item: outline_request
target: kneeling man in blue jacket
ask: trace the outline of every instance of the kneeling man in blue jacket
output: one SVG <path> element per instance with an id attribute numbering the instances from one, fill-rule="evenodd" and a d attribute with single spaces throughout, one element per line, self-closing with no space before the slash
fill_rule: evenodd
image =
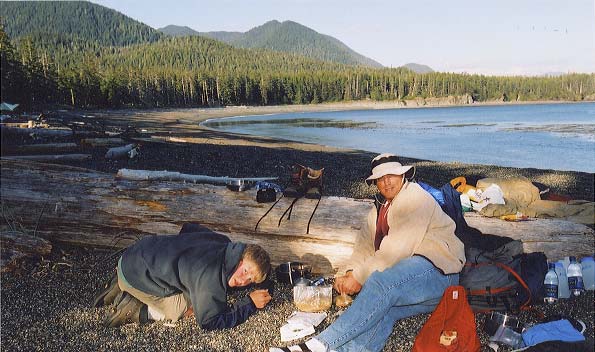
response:
<path id="1" fill-rule="evenodd" d="M 144 238 L 125 250 L 117 264 L 117 276 L 96 297 L 94 305 L 99 306 L 113 304 L 117 307 L 109 313 L 104 322 L 105 326 L 114 327 L 132 322 L 145 323 L 151 320 L 168 320 L 174 322 L 194 312 L 197 323 L 203 328 L 208 330 L 234 327 L 243 322 L 258 309 L 264 308 L 272 299 L 267 289 L 257 289 L 231 306 L 227 303 L 228 289 L 242 287 L 263 282 L 271 268 L 270 259 L 266 251 L 258 245 L 231 242 L 226 236 L 212 231 L 198 224 L 184 224 L 179 235 L 150 236 Z"/>

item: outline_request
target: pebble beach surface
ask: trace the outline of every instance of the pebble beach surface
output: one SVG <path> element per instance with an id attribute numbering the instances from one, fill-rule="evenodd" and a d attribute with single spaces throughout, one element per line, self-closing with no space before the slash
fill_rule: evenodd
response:
<path id="1" fill-rule="evenodd" d="M 117 261 L 109 256 L 114 252 L 87 248 L 56 246 L 51 256 L 40 261 L 27 261 L 17 272 L 2 275 L 1 341 L 3 351 L 244 351 L 268 351 L 269 346 L 281 346 L 279 329 L 295 309 L 289 284 L 277 284 L 270 304 L 252 316 L 243 324 L 231 329 L 211 332 L 204 331 L 195 324 L 194 318 L 188 318 L 172 326 L 159 322 L 146 325 L 131 324 L 118 328 L 105 328 L 101 323 L 108 308 L 91 308 L 93 297 L 103 283 L 107 281 Z M 585 321 L 587 328 L 585 336 L 593 340 L 594 295 L 592 290 L 579 297 L 546 306 L 537 306 L 534 311 L 520 313 L 519 318 L 526 324 L 540 322 L 540 314 L 549 315 L 562 314 Z M 388 352 L 410 351 L 416 335 L 430 314 L 424 314 L 397 322 L 384 350 Z M 487 347 L 488 337 L 482 330 L 485 314 L 476 314 L 477 329 L 482 343 L 482 351 L 492 351 Z M 317 328 L 318 332 L 335 320 L 342 311 L 333 306 L 324 322 Z M 247 290 L 234 292 L 232 299 L 248 294 Z M 499 351 L 510 351 L 510 348 L 503 347 Z"/>
<path id="2" fill-rule="evenodd" d="M 280 342 L 279 329 L 294 309 L 290 287 L 278 283 L 271 303 L 240 326 L 223 331 L 207 332 L 197 327 L 193 318 L 186 319 L 173 326 L 157 323 L 141 326 L 134 324 L 114 329 L 105 328 L 100 324 L 107 308 L 90 308 L 94 295 L 111 274 L 116 260 L 112 250 L 77 247 L 55 244 L 50 257 L 25 261 L 17 271 L 1 275 L 1 305 L 0 336 L 2 351 L 268 351 L 268 347 L 288 345 Z M 374 154 L 365 151 L 347 150 L 248 136 L 240 136 L 198 128 L 197 122 L 206 118 L 231 115 L 235 112 L 210 116 L 201 112 L 201 119 L 192 119 L 193 111 L 154 112 L 150 117 L 160 121 L 157 136 L 184 138 L 193 142 L 142 142 L 140 155 L 133 160 L 110 161 L 104 160 L 105 149 L 89 149 L 94 158 L 88 161 L 68 164 L 114 173 L 121 168 L 174 171 L 215 176 L 251 177 L 278 176 L 280 185 L 288 183 L 290 166 L 297 163 L 315 168 L 325 168 L 323 194 L 359 198 L 369 197 L 373 191 L 362 182 L 369 172 L 369 163 Z M 466 176 L 471 183 L 483 177 L 525 176 L 550 187 L 553 192 L 579 199 L 594 200 L 594 174 L 586 173 L 435 162 L 403 158 L 403 163 L 417 166 L 417 179 L 438 187 L 456 176 Z M 527 324 L 540 321 L 540 313 L 546 316 L 561 314 L 585 321 L 587 327 L 586 336 L 593 340 L 594 294 L 590 291 L 580 297 L 547 306 L 537 306 L 535 311 L 520 313 L 520 319 Z M 384 351 L 409 351 L 419 330 L 430 315 L 426 314 L 398 321 Z M 154 127 L 136 114 L 107 113 L 102 117 L 122 124 L 139 123 L 138 129 Z M 487 346 L 488 337 L 481 328 L 485 316 L 477 313 L 476 318 L 483 351 L 491 351 Z M 318 332 L 336 319 L 342 310 L 333 307 L 325 321 L 317 328 Z M 232 299 L 245 295 L 248 290 L 234 292 Z M 177 125 L 165 124 L 172 115 Z"/>

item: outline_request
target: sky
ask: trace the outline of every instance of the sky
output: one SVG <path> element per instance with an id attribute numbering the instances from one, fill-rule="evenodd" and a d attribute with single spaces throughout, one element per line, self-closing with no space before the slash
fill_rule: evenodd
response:
<path id="1" fill-rule="evenodd" d="M 388 67 L 396 67 L 412 62 L 428 65 L 436 71 L 493 75 L 537 75 L 574 72 L 595 73 L 595 0 L 376 0 L 133 0 L 93 0 L 93 2 L 113 9 L 157 29 L 171 24 L 189 27 L 197 31 L 247 31 L 270 20 L 295 21 L 320 33 L 335 37 L 360 54 L 371 58 Z"/>

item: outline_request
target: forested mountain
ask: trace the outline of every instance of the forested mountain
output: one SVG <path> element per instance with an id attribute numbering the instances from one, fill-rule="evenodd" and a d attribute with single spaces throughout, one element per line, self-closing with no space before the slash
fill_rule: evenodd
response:
<path id="1" fill-rule="evenodd" d="M 234 105 L 304 104 L 337 101 L 366 100 L 406 100 L 433 97 L 469 96 L 475 101 L 500 100 L 582 100 L 586 97 L 595 97 L 595 74 L 572 74 L 559 77 L 489 77 L 478 75 L 439 73 L 420 74 L 404 68 L 375 68 L 309 59 L 299 55 L 263 49 L 243 49 L 200 36 L 171 37 L 143 31 L 147 27 L 116 12 L 89 3 L 33 2 L 26 5 L 10 3 L 12 20 L 6 22 L 6 31 L 0 27 L 1 85 L 1 100 L 21 104 L 25 108 L 38 109 L 57 104 L 64 106 L 105 108 L 120 107 L 186 107 Z M 65 19 L 59 11 L 70 7 L 70 19 Z M 26 37 L 23 26 L 29 20 L 28 32 L 38 34 Z M 41 25 L 34 17 L 43 15 L 49 19 Z M 70 34 L 79 42 L 61 41 Z M 131 30 L 118 33 L 118 26 Z M 17 38 L 11 38 L 6 32 L 17 33 Z M 29 9 L 39 5 L 39 14 Z M 67 21 L 70 28 L 55 17 Z M 77 5 L 86 10 L 71 9 Z M 98 31 L 97 37 L 93 38 L 93 30 Z M 6 5 L 2 2 L 3 15 Z"/>
<path id="2" fill-rule="evenodd" d="M 159 31 L 166 35 L 175 37 L 184 36 L 196 35 L 200 35 L 200 33 L 196 31 L 191 28 L 186 26 L 168 25 L 168 26 L 161 28 L 157 29 Z"/>
<path id="3" fill-rule="evenodd" d="M 133 44 L 155 42 L 164 35 L 150 27 L 116 11 L 99 5 L 84 1 L 2 1 L 0 5 L 1 9 L 0 16 L 6 32 L 11 39 L 18 41 L 28 37 L 34 39 L 38 45 L 51 49 L 55 47 L 84 48 L 97 48 L 103 46 L 124 46 Z"/>
<path id="4" fill-rule="evenodd" d="M 426 65 L 419 64 L 415 63 L 408 63 L 402 66 L 409 69 L 416 73 L 428 73 L 435 72 L 432 68 Z"/>
<path id="5" fill-rule="evenodd" d="M 383 67 L 379 63 L 354 51 L 340 41 L 330 36 L 319 33 L 296 22 L 288 21 L 281 22 L 274 20 L 252 29 L 244 33 L 238 32 L 200 32 L 201 35 L 225 42 L 237 47 L 246 48 L 263 48 L 302 55 L 314 59 L 335 62 L 352 65 L 361 65 L 373 67 Z"/>

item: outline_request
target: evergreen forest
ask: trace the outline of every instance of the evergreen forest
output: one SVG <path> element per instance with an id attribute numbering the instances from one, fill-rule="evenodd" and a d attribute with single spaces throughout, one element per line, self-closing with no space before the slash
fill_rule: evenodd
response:
<path id="1" fill-rule="evenodd" d="M 363 100 L 404 100 L 434 97 L 469 96 L 475 101 L 532 101 L 541 100 L 580 101 L 595 96 L 595 74 L 569 74 L 556 77 L 502 77 L 434 72 L 416 73 L 406 68 L 380 68 L 313 59 L 295 54 L 259 48 L 237 48 L 216 40 L 200 36 L 171 37 L 110 9 L 87 2 L 3 2 L 0 31 L 1 77 L 1 101 L 21 104 L 30 110 L 53 106 L 68 106 L 80 108 L 110 108 L 195 107 L 240 105 L 312 104 L 316 103 Z"/>

